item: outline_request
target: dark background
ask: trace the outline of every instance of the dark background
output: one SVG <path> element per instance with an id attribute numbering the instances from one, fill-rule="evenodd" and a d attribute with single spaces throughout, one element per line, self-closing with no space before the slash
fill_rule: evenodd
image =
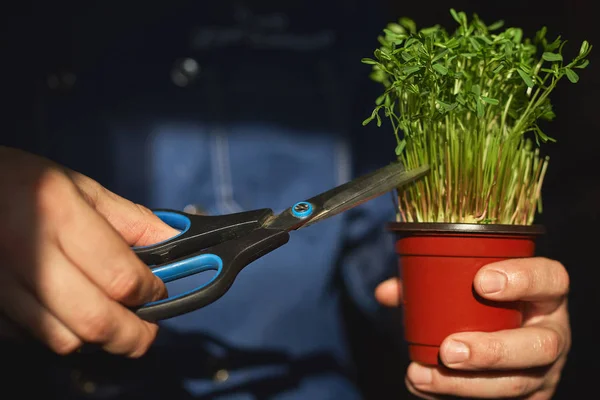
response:
<path id="1" fill-rule="evenodd" d="M 3 6 L 1 44 L 2 113 L 1 144 L 15 145 L 46 155 L 72 153 L 64 161 L 95 178 L 110 180 L 111 172 L 103 162 L 112 150 L 103 138 L 101 127 L 83 132 L 63 134 L 60 130 L 82 120 L 95 107 L 110 112 L 106 105 L 119 100 L 114 89 L 122 86 L 150 97 L 148 80 L 154 78 L 150 71 L 165 70 L 165 93 L 172 89 L 167 72 L 174 58 L 189 54 L 188 32 L 194 17 L 186 12 L 191 2 L 177 1 L 122 2 L 22 1 Z M 600 181 L 596 162 L 599 145 L 597 98 L 600 70 L 596 71 L 599 49 L 592 50 L 590 67 L 580 73 L 581 79 L 575 86 L 563 81 L 552 96 L 558 118 L 545 131 L 559 141 L 544 147 L 552 159 L 544 187 L 544 212 L 537 221 L 547 226 L 548 234 L 539 241 L 539 254 L 562 261 L 571 277 L 570 307 L 574 344 L 556 398 L 581 398 L 577 394 L 587 392 L 586 398 L 595 398 L 598 348 L 598 261 L 595 251 L 598 244 L 598 205 L 600 201 Z M 359 1 L 309 2 L 299 11 L 313 16 L 310 23 L 327 23 L 327 19 L 339 15 L 334 24 L 348 33 L 349 40 L 357 40 L 356 49 L 366 49 L 352 53 L 352 43 L 345 42 L 356 66 L 376 45 L 375 38 L 384 23 L 405 15 L 414 18 L 420 26 L 441 23 L 453 24 L 447 11 L 451 7 L 471 13 L 476 11 L 488 22 L 503 18 L 509 25 L 521 25 L 529 36 L 545 24 L 551 35 L 562 35 L 569 40 L 567 56 L 577 51 L 582 40 L 587 39 L 594 45 L 600 43 L 595 15 L 590 1 L 568 0 L 547 2 L 537 0 L 494 2 L 472 1 L 441 2 Z M 390 351 L 389 338 L 371 330 L 355 310 L 349 307 L 348 316 L 354 337 L 361 381 L 373 398 L 391 398 L 383 394 L 403 389 L 402 369 L 404 355 Z M 77 107 L 77 80 L 72 87 L 62 82 L 56 89 L 48 86 L 48 76 L 70 72 L 113 77 L 110 81 L 97 80 L 94 100 Z M 343 16 L 355 7 L 364 7 L 365 24 L 356 20 L 344 21 Z M 364 79 L 356 84 L 365 86 L 365 110 L 370 107 L 373 89 L 364 72 Z M 130 59 L 143 56 L 149 61 L 147 70 L 133 69 Z M 248 1 L 262 8 L 274 7 L 278 2 Z M 177 104 L 164 105 L 176 112 Z"/>

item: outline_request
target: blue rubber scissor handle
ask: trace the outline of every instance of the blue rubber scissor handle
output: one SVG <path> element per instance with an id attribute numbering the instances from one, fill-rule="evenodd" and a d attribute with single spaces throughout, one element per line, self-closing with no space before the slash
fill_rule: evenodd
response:
<path id="1" fill-rule="evenodd" d="M 180 279 L 196 274 L 212 270 L 216 271 L 217 273 L 216 277 L 222 271 L 223 263 L 222 259 L 218 256 L 213 254 L 202 254 L 197 256 L 185 259 L 158 267 L 152 269 L 152 273 L 161 279 L 165 283 Z"/>
<path id="2" fill-rule="evenodd" d="M 268 209 L 253 211 L 222 216 L 198 216 L 170 210 L 158 210 L 154 213 L 167 224 L 181 232 L 168 240 L 151 246 L 135 247 L 134 251 L 143 259 L 157 261 L 159 263 L 148 263 L 153 273 L 165 283 L 207 271 L 216 271 L 215 275 L 207 282 L 189 291 L 145 304 L 135 310 L 136 314 L 145 320 L 152 321 L 162 320 L 193 311 L 214 302 L 228 291 L 240 271 L 251 262 L 286 243 L 290 239 L 287 231 L 262 228 L 264 220 L 273 212 Z"/>

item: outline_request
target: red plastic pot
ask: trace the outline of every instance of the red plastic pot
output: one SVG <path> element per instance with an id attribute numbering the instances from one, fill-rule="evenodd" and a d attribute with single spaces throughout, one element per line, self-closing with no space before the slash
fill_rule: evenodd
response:
<path id="1" fill-rule="evenodd" d="M 505 259 L 531 257 L 535 254 L 535 239 L 544 232 L 544 227 L 538 226 L 426 223 L 407 223 L 397 222 L 389 224 L 389 229 L 397 234 L 396 251 L 399 257 L 399 265 L 403 288 L 402 303 L 404 318 L 405 338 L 409 346 L 409 355 L 412 361 L 433 365 L 439 364 L 439 347 L 444 339 L 450 334 L 467 331 L 489 332 L 520 327 L 522 322 L 522 314 L 519 304 L 492 302 L 479 297 L 473 289 L 473 280 L 478 270 L 486 264 Z"/>

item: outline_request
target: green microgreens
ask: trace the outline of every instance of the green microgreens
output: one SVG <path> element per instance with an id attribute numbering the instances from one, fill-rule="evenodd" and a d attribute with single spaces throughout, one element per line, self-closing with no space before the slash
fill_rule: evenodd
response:
<path id="1" fill-rule="evenodd" d="M 541 211 L 541 188 L 548 164 L 548 157 L 540 157 L 539 142 L 555 141 L 541 130 L 538 121 L 554 119 L 554 113 L 548 96 L 564 76 L 574 84 L 580 79 L 575 70 L 586 68 L 592 47 L 586 40 L 581 44 L 579 53 L 569 63 L 563 59 L 562 50 L 566 42 L 559 37 L 552 41 L 546 39 L 546 27 L 539 30 L 533 39 L 523 38 L 523 29 L 511 27 L 501 31 L 503 21 L 487 25 L 475 14 L 469 22 L 465 13 L 451 10 L 451 15 L 460 26 L 451 34 L 438 25 L 418 30 L 412 20 L 405 18 L 387 25 L 372 58 L 364 58 L 362 62 L 373 66 L 371 78 L 383 85 L 384 91 L 377 99 L 372 115 L 364 121 L 364 125 L 375 119 L 381 127 L 380 109 L 391 123 L 397 141 L 396 154 L 409 170 L 426 163 L 432 168 L 429 175 L 398 192 L 398 219 L 409 222 L 454 222 L 515 224 L 528 225 L 533 223 L 536 210 Z"/>

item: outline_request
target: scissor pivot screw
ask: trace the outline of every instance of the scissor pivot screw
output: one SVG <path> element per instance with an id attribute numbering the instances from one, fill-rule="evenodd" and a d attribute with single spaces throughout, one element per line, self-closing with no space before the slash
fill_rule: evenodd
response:
<path id="1" fill-rule="evenodd" d="M 311 204 L 307 202 L 300 202 L 295 204 L 292 208 L 292 212 L 294 216 L 299 218 L 303 218 L 307 217 L 311 215 L 313 211 L 313 208 Z"/>
<path id="2" fill-rule="evenodd" d="M 307 211 L 310 207 L 310 205 L 306 203 L 298 203 L 294 208 L 295 211 L 298 212 L 302 212 Z"/>

